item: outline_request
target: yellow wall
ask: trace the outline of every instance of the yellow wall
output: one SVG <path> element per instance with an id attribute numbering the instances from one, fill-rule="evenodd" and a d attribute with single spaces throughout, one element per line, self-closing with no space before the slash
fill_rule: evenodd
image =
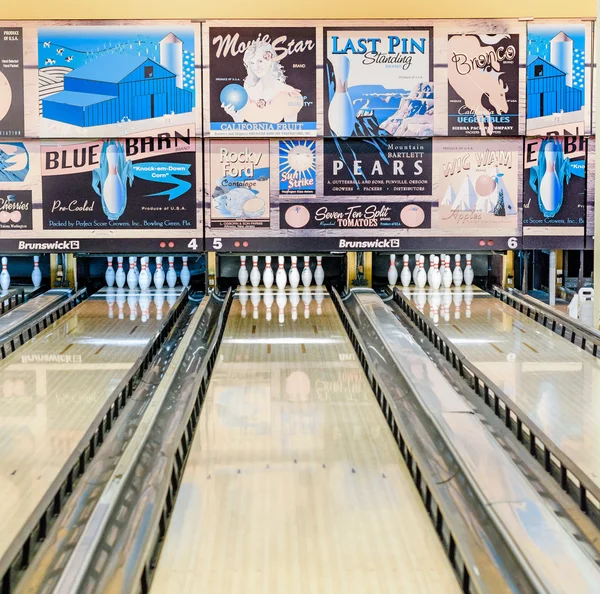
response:
<path id="1" fill-rule="evenodd" d="M 0 14 L 0 20 L 25 19 L 151 19 L 156 18 L 181 19 L 303 18 L 449 18 L 552 17 L 596 17 L 596 0 L 577 0 L 570 2 L 551 0 L 501 0 L 497 1 L 465 0 L 458 2 L 443 0 L 432 3 L 424 2 L 407 2 L 396 0 L 383 0 L 373 3 L 356 0 L 302 0 L 298 1 L 266 0 L 230 0 L 219 2 L 204 0 L 173 0 L 167 3 L 162 0 L 128 0 L 124 2 L 89 2 L 78 0 L 64 0 L 57 2 L 25 0 L 21 2 L 3 2 Z"/>

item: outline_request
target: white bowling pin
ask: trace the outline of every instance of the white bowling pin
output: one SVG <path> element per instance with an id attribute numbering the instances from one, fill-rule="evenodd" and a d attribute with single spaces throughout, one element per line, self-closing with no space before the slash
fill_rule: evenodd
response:
<path id="1" fill-rule="evenodd" d="M 188 257 L 183 255 L 182 260 L 182 268 L 180 274 L 180 279 L 183 286 L 185 287 L 189 286 L 191 275 L 188 266 Z"/>
<path id="2" fill-rule="evenodd" d="M 278 288 L 276 300 L 279 310 L 278 322 L 281 324 L 285 323 L 285 309 L 287 302 L 287 296 L 283 288 Z"/>
<path id="3" fill-rule="evenodd" d="M 316 312 L 318 316 L 322 315 L 322 304 L 324 300 L 325 296 L 324 290 L 322 286 L 320 285 L 316 287 L 315 294 L 315 300 L 317 304 L 317 308 Z"/>
<path id="4" fill-rule="evenodd" d="M 468 287 L 472 285 L 474 278 L 474 272 L 471 265 L 471 254 L 466 254 L 466 265 L 464 271 L 464 281 L 466 286 Z"/>
<path id="5" fill-rule="evenodd" d="M 324 279 L 324 270 L 322 266 L 322 257 L 317 255 L 317 266 L 315 270 L 314 275 L 315 284 L 319 287 L 323 285 Z"/>
<path id="6" fill-rule="evenodd" d="M 431 276 L 431 282 L 430 284 L 433 289 L 437 291 L 441 285 L 441 276 L 438 268 L 439 264 L 439 257 L 435 255 L 433 263 L 433 270 Z"/>
<path id="7" fill-rule="evenodd" d="M 129 257 L 129 264 L 130 268 L 127 274 L 127 284 L 130 290 L 135 289 L 138 283 L 137 275 L 135 273 L 135 268 L 134 270 L 135 264 L 134 257 Z M 128 297 L 128 303 L 129 301 L 129 295 Z"/>
<path id="8" fill-rule="evenodd" d="M 252 260 L 253 264 L 252 269 L 250 273 L 250 280 L 252 287 L 258 287 L 260 283 L 261 276 L 258 267 L 258 256 L 252 256 Z"/>
<path id="9" fill-rule="evenodd" d="M 140 273 L 138 281 L 140 289 L 143 291 L 147 291 L 151 284 L 152 278 L 148 269 L 148 262 L 149 258 L 145 257 L 142 257 L 141 260 L 142 269 Z"/>
<path id="10" fill-rule="evenodd" d="M 3 291 L 7 291 L 10 286 L 10 275 L 7 269 L 7 258 L 2 256 L 2 270 L 0 273 L 0 287 Z"/>
<path id="11" fill-rule="evenodd" d="M 431 280 L 433 272 L 433 264 L 435 256 L 432 253 L 429 257 L 429 267 L 427 271 L 427 284 L 431 286 Z"/>
<path id="12" fill-rule="evenodd" d="M 461 268 L 461 258 L 460 254 L 455 254 L 455 266 L 453 272 L 453 282 L 456 287 L 461 287 L 463 280 L 463 272 Z"/>
<path id="13" fill-rule="evenodd" d="M 289 273 L 289 282 L 292 289 L 297 289 L 299 285 L 300 281 L 300 275 L 297 268 L 297 256 L 291 256 L 291 267 Z"/>
<path id="14" fill-rule="evenodd" d="M 297 308 L 300 301 L 300 296 L 299 292 L 296 287 L 291 289 L 290 293 L 289 300 L 292 307 L 292 321 L 296 321 L 298 317 L 298 313 Z"/>
<path id="15" fill-rule="evenodd" d="M 105 280 L 107 287 L 113 287 L 115 282 L 115 272 L 113 266 L 113 257 L 107 257 L 107 261 L 108 265 L 105 274 Z"/>
<path id="16" fill-rule="evenodd" d="M 138 268 L 137 261 L 138 263 L 138 257 L 136 256 L 132 259 L 134 259 L 134 270 L 138 284 L 139 282 L 139 275 L 140 271 Z"/>
<path id="17" fill-rule="evenodd" d="M 310 267 L 310 256 L 304 256 L 304 266 L 301 277 L 302 277 L 302 282 L 305 287 L 310 287 L 312 282 L 312 273 Z"/>
<path id="18" fill-rule="evenodd" d="M 278 256 L 278 264 L 279 262 L 278 269 L 276 275 L 276 284 L 279 289 L 284 289 L 287 283 L 287 276 L 286 272 L 284 268 L 284 260 L 285 260 L 284 256 Z"/>
<path id="19" fill-rule="evenodd" d="M 443 283 L 443 277 L 445 269 L 445 254 L 441 254 L 439 261 L 439 270 Z"/>
<path id="20" fill-rule="evenodd" d="M 419 263 L 419 268 L 416 275 L 416 286 L 421 289 L 425 287 L 427 280 L 427 276 L 424 267 L 424 256 L 420 254 Z"/>
<path id="21" fill-rule="evenodd" d="M 139 294 L 133 289 L 128 292 L 127 299 L 127 303 L 129 307 L 130 311 L 130 320 L 134 322 L 137 318 L 137 307 Z"/>
<path id="22" fill-rule="evenodd" d="M 246 286 L 249 278 L 249 274 L 246 265 L 246 255 L 242 255 L 240 258 L 240 267 L 238 273 L 238 281 L 240 286 Z"/>
<path id="23" fill-rule="evenodd" d="M 34 268 L 32 272 L 32 276 L 31 276 L 34 287 L 37 288 L 41 285 L 42 280 L 42 276 L 41 271 L 39 267 L 39 256 L 34 256 Z M 114 281 L 114 269 L 113 271 L 113 283 Z M 112 265 L 111 268 L 112 270 Z"/>
<path id="24" fill-rule="evenodd" d="M 272 256 L 265 256 L 265 268 L 263 274 L 263 283 L 266 288 L 270 288 L 273 286 L 274 278 L 274 274 L 272 268 Z"/>
<path id="25" fill-rule="evenodd" d="M 142 323 L 147 322 L 150 317 L 149 311 L 150 305 L 152 302 L 152 297 L 150 293 L 146 290 L 147 291 L 142 291 L 139 297 L 139 302 L 141 310 L 141 319 Z"/>
<path id="26" fill-rule="evenodd" d="M 157 289 L 154 295 L 154 299 L 156 311 L 156 320 L 162 320 L 163 314 L 163 308 L 165 300 L 165 292 L 161 289 Z"/>
<path id="27" fill-rule="evenodd" d="M 396 266 L 396 255 L 391 253 L 389 257 L 390 259 L 389 266 L 387 276 L 388 284 L 393 287 L 396 285 L 398 278 L 398 272 Z"/>
<path id="28" fill-rule="evenodd" d="M 169 311 L 175 304 L 178 296 L 176 290 L 172 289 L 174 288 L 169 288 L 167 291 L 167 303 L 169 307 Z"/>
<path id="29" fill-rule="evenodd" d="M 467 286 L 464 291 L 464 300 L 466 307 L 466 309 L 465 314 L 467 318 L 471 318 L 471 305 L 473 298 L 473 291 L 471 287 Z"/>
<path id="30" fill-rule="evenodd" d="M 431 289 L 429 298 L 430 302 L 430 316 L 436 326 L 439 322 L 439 310 L 441 302 L 441 297 L 439 289 Z M 432 281 L 435 282 L 435 276 L 436 275 L 432 274 Z M 435 271 L 439 274 L 439 270 Z"/>
<path id="31" fill-rule="evenodd" d="M 445 263 L 444 270 L 442 276 L 442 285 L 446 288 L 451 287 L 453 280 L 453 275 L 450 266 L 450 256 L 445 254 Z"/>
<path id="32" fill-rule="evenodd" d="M 415 256 L 415 265 L 412 272 L 412 277 L 413 283 L 416 287 L 416 276 L 419 269 L 420 256 L 421 255 L 417 253 Z"/>
<path id="33" fill-rule="evenodd" d="M 126 276 L 125 272 L 123 268 L 123 257 L 118 257 L 117 259 L 118 263 L 118 267 L 115 276 L 116 284 L 118 288 L 124 288 L 126 281 Z"/>
<path id="34" fill-rule="evenodd" d="M 102 187 L 102 199 L 107 212 L 107 216 L 112 220 L 116 219 L 121 215 L 126 203 L 126 189 L 120 177 L 118 169 L 118 162 L 119 150 L 116 145 L 110 145 L 106 150 L 106 154 L 108 166 L 108 173 L 106 178 Z"/>
<path id="35" fill-rule="evenodd" d="M 253 306 L 253 319 L 258 319 L 258 307 L 261 299 L 261 295 L 259 290 L 257 287 L 253 287 L 251 293 L 251 297 L 250 299 Z"/>
<path id="36" fill-rule="evenodd" d="M 309 319 L 310 315 L 310 304 L 312 300 L 312 294 L 311 290 L 309 286 L 304 286 L 302 293 L 302 300 L 304 304 L 304 315 L 305 319 Z"/>
<path id="37" fill-rule="evenodd" d="M 427 302 L 427 294 L 425 290 L 423 287 L 419 287 L 415 294 L 414 299 L 418 309 L 423 314 L 424 307 Z M 425 275 L 426 280 L 426 274 L 423 268 L 423 275 Z M 422 276 L 418 270 L 418 277 Z M 419 257 L 424 260 L 424 255 Z M 419 266 L 420 271 L 421 266 Z M 421 260 L 418 261 L 421 262 Z"/>
<path id="38" fill-rule="evenodd" d="M 442 300 L 444 320 L 447 322 L 450 321 L 450 307 L 449 307 L 452 302 L 453 297 L 452 293 L 450 289 L 444 289 L 442 292 Z"/>
<path id="39" fill-rule="evenodd" d="M 174 268 L 174 256 L 168 257 L 169 266 L 168 270 L 166 274 L 166 279 L 168 287 L 171 288 L 175 287 L 177 280 L 177 276 L 176 272 Z"/>
<path id="40" fill-rule="evenodd" d="M 163 287 L 165 280 L 165 274 L 162 265 L 162 256 L 157 256 L 155 260 L 156 266 L 155 272 L 153 278 L 154 284 L 157 289 L 161 289 Z"/>
<path id="41" fill-rule="evenodd" d="M 335 91 L 330 103 L 328 111 L 329 127 L 334 134 L 340 137 L 348 137 L 353 134 L 355 125 L 355 114 L 351 98 L 348 89 L 348 79 L 350 68 L 350 62 L 347 56 L 338 54 L 331 57 L 335 79 Z"/>
<path id="42" fill-rule="evenodd" d="M 271 322 L 272 316 L 272 306 L 274 302 L 274 296 L 273 292 L 271 288 L 266 288 L 264 292 L 263 299 L 266 309 L 266 320 Z"/>
<path id="43" fill-rule="evenodd" d="M 460 319 L 460 308 L 463 298 L 462 289 L 459 287 L 454 289 L 453 298 L 453 302 L 455 307 L 454 314 L 455 319 Z"/>
<path id="44" fill-rule="evenodd" d="M 539 199 L 543 207 L 544 216 L 550 217 L 554 216 L 558 211 L 562 205 L 563 197 L 563 189 L 556 171 L 556 162 L 557 152 L 561 150 L 560 142 L 553 139 L 547 142 L 544 151 L 546 162 L 546 170 L 541 180 L 539 188 Z"/>
<path id="45" fill-rule="evenodd" d="M 409 268 L 409 257 L 406 253 L 403 257 L 403 267 L 400 276 L 401 283 L 403 287 L 409 287 L 411 280 L 411 276 L 412 278 L 411 272 Z"/>
<path id="46" fill-rule="evenodd" d="M 108 319 L 114 319 L 114 306 L 116 298 L 116 290 L 112 287 L 108 287 L 106 294 L 106 300 L 108 307 Z"/>
<path id="47" fill-rule="evenodd" d="M 238 296 L 241 307 L 241 317 L 246 319 L 247 312 L 246 307 L 248 300 L 248 291 L 245 285 L 241 285 L 238 291 Z"/>
<path id="48" fill-rule="evenodd" d="M 118 319 L 124 319 L 124 305 L 126 301 L 126 293 L 123 287 L 118 287 L 117 292 L 116 298 L 116 302 L 118 307 Z"/>

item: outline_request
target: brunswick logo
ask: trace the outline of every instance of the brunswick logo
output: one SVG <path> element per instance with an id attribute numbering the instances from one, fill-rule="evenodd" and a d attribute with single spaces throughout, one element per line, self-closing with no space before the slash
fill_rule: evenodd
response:
<path id="1" fill-rule="evenodd" d="M 64 251 L 79 250 L 80 246 L 80 242 L 77 240 L 72 240 L 70 241 L 60 241 L 37 243 L 29 243 L 25 241 L 19 241 L 18 249 L 24 251 L 34 251 L 38 252 L 41 251 L 64 250 Z"/>
<path id="2" fill-rule="evenodd" d="M 398 248 L 400 247 L 400 243 L 399 239 L 383 239 L 364 241 L 340 239 L 339 244 L 339 249 L 375 249 Z"/>

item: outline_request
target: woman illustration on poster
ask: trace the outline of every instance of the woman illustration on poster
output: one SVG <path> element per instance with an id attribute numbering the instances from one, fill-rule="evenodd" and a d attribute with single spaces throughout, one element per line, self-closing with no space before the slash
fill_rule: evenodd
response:
<path id="1" fill-rule="evenodd" d="M 282 121 L 289 122 L 296 122 L 300 110 L 303 106 L 303 97 L 300 91 L 287 84 L 284 70 L 272 45 L 259 39 L 252 43 L 245 52 L 243 60 L 247 73 L 243 86 L 247 94 L 247 102 L 238 110 L 231 104 L 221 104 L 225 112 L 233 118 L 234 122 L 241 122 L 245 121 L 253 123 L 263 122 L 278 123 Z"/>

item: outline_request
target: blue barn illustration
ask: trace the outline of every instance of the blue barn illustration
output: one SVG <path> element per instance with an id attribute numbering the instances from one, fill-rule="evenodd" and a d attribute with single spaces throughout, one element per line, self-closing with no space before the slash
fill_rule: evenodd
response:
<path id="1" fill-rule="evenodd" d="M 42 115 L 46 118 L 84 127 L 117 123 L 125 119 L 138 120 L 160 117 L 170 113 L 177 114 L 193 111 L 193 92 L 181 88 L 181 68 L 173 58 L 180 56 L 181 52 L 173 52 L 172 47 L 181 45 L 181 41 L 171 33 L 161 41 L 161 60 L 170 65 L 170 69 L 146 57 L 121 55 L 102 56 L 89 63 L 70 72 L 64 76 L 64 90 L 42 99 Z"/>

